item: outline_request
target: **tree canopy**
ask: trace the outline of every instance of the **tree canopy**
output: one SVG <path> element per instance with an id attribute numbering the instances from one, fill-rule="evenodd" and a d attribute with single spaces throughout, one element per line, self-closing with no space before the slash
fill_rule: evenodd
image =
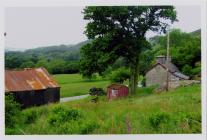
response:
<path id="1" fill-rule="evenodd" d="M 88 38 L 92 40 L 92 41 L 83 47 L 81 51 L 81 59 L 80 63 L 81 73 L 85 76 L 91 77 L 92 74 L 97 72 L 101 74 L 105 71 L 108 66 L 112 64 L 120 57 L 124 57 L 129 64 L 130 70 L 130 92 L 135 94 L 138 79 L 139 67 L 139 57 L 141 52 L 149 47 L 150 45 L 146 39 L 145 35 L 147 31 L 165 32 L 168 25 L 176 20 L 176 12 L 173 6 L 90 6 L 85 8 L 83 12 L 85 20 L 88 20 L 88 23 L 86 27 L 85 33 Z"/>
<path id="2" fill-rule="evenodd" d="M 170 46 L 170 56 L 172 57 L 172 61 L 179 69 L 183 73 L 191 77 L 192 78 L 196 77 L 200 77 L 201 73 L 201 38 L 199 30 L 191 33 L 182 32 L 180 29 L 172 29 L 170 32 L 170 38 L 169 42 Z M 151 49 L 147 50 L 141 54 L 140 65 L 141 69 L 140 70 L 143 75 L 144 75 L 147 70 L 153 65 L 154 65 L 156 61 L 155 60 L 156 56 L 161 55 L 166 55 L 166 47 L 167 37 L 166 35 L 164 36 L 156 36 L 152 38 L 149 40 L 152 45 Z"/>

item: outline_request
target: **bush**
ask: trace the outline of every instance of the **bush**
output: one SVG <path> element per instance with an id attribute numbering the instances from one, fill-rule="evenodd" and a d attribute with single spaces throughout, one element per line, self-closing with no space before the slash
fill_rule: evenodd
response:
<path id="1" fill-rule="evenodd" d="M 15 101 L 14 97 L 10 94 L 8 95 L 6 95 L 5 98 L 5 123 L 6 127 L 10 127 L 10 128 L 15 126 L 15 125 L 18 121 L 21 111 L 20 112 L 21 108 L 20 104 Z"/>
<path id="2" fill-rule="evenodd" d="M 81 129 L 81 134 L 91 134 L 95 129 L 99 127 L 99 125 L 95 122 L 88 122 L 86 123 L 85 123 Z"/>
<path id="3" fill-rule="evenodd" d="M 26 124 L 34 123 L 38 116 L 38 112 L 36 110 L 32 109 L 28 110 L 27 109 L 24 113 L 23 111 L 24 121 Z"/>
<path id="4" fill-rule="evenodd" d="M 58 107 L 53 108 L 51 113 L 48 119 L 48 123 L 51 125 L 60 125 L 65 122 L 67 122 L 73 120 L 79 120 L 77 119 L 81 118 L 81 114 L 80 111 L 73 109 L 71 109 L 65 108 L 61 106 L 56 106 Z"/>
<path id="5" fill-rule="evenodd" d="M 188 65 L 184 65 L 182 69 L 182 72 L 187 75 L 190 76 L 192 76 L 192 67 Z"/>
<path id="6" fill-rule="evenodd" d="M 182 116 L 181 121 L 186 124 L 188 124 L 186 125 L 190 128 L 187 129 L 191 129 L 193 133 L 201 133 L 201 125 L 202 123 L 201 118 L 201 114 L 195 113 L 189 112 L 191 113 L 187 113 Z"/>
<path id="7" fill-rule="evenodd" d="M 196 75 L 201 76 L 201 67 L 195 67 L 197 68 L 193 68 L 191 71 L 193 75 Z"/>
<path id="8" fill-rule="evenodd" d="M 15 135 L 13 134 L 18 135 L 22 134 L 20 131 L 15 128 L 11 127 L 13 128 L 7 127 L 5 129 L 5 134 L 8 135 Z"/>
<path id="9" fill-rule="evenodd" d="M 149 122 L 151 126 L 155 129 L 159 128 L 162 123 L 167 123 L 169 119 L 169 115 L 165 113 L 161 112 L 157 112 L 159 113 L 153 113 L 149 118 Z"/>
<path id="10" fill-rule="evenodd" d="M 106 93 L 102 88 L 98 88 L 94 87 L 89 90 L 89 94 L 92 96 L 101 96 L 106 95 Z"/>
<path id="11" fill-rule="evenodd" d="M 149 87 L 142 87 L 137 89 L 137 95 L 140 96 L 144 96 L 149 95 L 155 93 L 155 88 L 156 90 L 157 86 L 151 86 Z"/>
<path id="12" fill-rule="evenodd" d="M 112 72 L 110 76 L 109 74 L 109 77 L 111 81 L 111 82 L 122 83 L 126 80 L 129 79 L 130 76 L 129 71 L 129 70 L 123 67 L 121 68 L 120 68 Z"/>

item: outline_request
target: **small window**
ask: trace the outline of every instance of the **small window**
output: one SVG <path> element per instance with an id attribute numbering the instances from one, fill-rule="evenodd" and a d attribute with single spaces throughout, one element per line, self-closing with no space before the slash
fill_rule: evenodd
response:
<path id="1" fill-rule="evenodd" d="M 116 97 L 118 94 L 118 90 L 114 89 L 112 89 L 112 96 Z"/>

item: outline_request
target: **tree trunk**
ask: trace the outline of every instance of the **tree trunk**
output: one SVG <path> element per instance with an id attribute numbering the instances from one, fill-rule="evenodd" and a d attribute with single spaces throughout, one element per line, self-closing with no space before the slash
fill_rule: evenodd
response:
<path id="1" fill-rule="evenodd" d="M 137 59 L 134 64 L 131 64 L 130 68 L 130 72 L 129 87 L 129 92 L 132 94 L 136 94 L 138 79 L 139 68 L 138 63 L 138 59 Z"/>

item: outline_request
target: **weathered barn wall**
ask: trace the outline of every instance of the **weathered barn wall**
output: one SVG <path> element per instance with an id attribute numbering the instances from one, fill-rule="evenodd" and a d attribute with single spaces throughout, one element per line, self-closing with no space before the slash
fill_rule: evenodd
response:
<path id="1" fill-rule="evenodd" d="M 12 93 L 18 103 L 19 102 L 22 106 L 22 108 L 25 108 L 33 106 L 37 106 L 49 103 L 55 102 L 59 102 L 60 98 L 60 88 L 51 88 L 49 89 L 33 91 L 26 91 L 14 92 Z"/>
<path id="2" fill-rule="evenodd" d="M 37 106 L 48 103 L 53 102 L 58 102 L 60 99 L 60 87 L 53 77 L 49 74 L 45 68 L 41 67 L 39 68 L 30 68 L 22 70 L 6 70 L 5 73 L 5 93 L 13 93 L 13 94 L 17 101 L 23 105 L 22 107 L 24 108 L 32 106 Z"/>
<path id="3" fill-rule="evenodd" d="M 45 99 L 45 103 L 59 102 L 60 98 L 60 88 L 50 88 L 46 90 L 44 94 L 45 94 L 44 101 Z"/>

